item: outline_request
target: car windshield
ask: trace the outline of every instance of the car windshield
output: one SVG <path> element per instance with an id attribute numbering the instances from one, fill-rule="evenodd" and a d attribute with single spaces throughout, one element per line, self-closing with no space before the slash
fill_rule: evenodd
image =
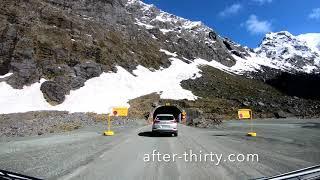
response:
<path id="1" fill-rule="evenodd" d="M 162 121 L 170 120 L 174 120 L 174 117 L 172 116 L 157 116 L 157 118 L 155 119 Z"/>

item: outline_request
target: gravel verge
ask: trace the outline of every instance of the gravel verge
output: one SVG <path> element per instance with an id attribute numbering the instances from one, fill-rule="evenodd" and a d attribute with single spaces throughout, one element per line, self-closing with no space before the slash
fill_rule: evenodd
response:
<path id="1" fill-rule="evenodd" d="M 37 135 L 41 136 L 41 135 L 53 133 L 65 132 L 74 130 L 86 127 L 97 126 L 97 125 L 106 126 L 106 115 L 97 114 L 93 113 L 71 113 L 63 111 L 37 111 L 35 112 L 18 113 L 8 114 L 4 114 L 0 115 L 0 138 L 13 137 L 21 137 Z M 146 121 L 136 119 L 122 118 L 116 117 L 112 119 L 112 124 L 114 127 L 127 126 L 139 126 L 143 125 Z"/>

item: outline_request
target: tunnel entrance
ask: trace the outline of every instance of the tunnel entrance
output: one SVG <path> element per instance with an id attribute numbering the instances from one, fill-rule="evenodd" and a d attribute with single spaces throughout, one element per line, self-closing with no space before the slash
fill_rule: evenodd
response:
<path id="1" fill-rule="evenodd" d="M 174 105 L 169 105 L 171 106 L 160 106 L 156 107 L 152 113 L 152 116 L 154 120 L 155 118 L 158 114 L 172 114 L 178 122 L 181 122 L 181 119 L 182 113 L 185 111 L 179 107 Z"/>

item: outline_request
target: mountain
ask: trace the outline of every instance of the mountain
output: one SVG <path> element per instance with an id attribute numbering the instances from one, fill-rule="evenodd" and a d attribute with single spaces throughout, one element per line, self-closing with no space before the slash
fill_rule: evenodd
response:
<path id="1" fill-rule="evenodd" d="M 280 32 L 272 33 L 268 33 L 263 40 L 258 48 L 255 49 L 255 52 L 261 57 L 265 57 L 269 59 L 271 63 L 285 71 L 297 72 L 318 73 L 320 65 L 320 56 L 318 47 L 319 45 L 319 39 L 313 38 L 318 34 L 308 34 L 297 36 L 297 37 L 286 31 L 282 31 Z M 319 33 L 317 37 L 320 37 Z"/>
<path id="2" fill-rule="evenodd" d="M 165 100 L 180 104 L 192 111 L 201 112 L 205 114 L 227 114 L 232 118 L 236 108 L 252 106 L 262 116 L 269 116 L 280 109 L 292 114 L 313 115 L 319 112 L 315 108 L 318 101 L 289 97 L 265 81 L 273 79 L 285 72 L 294 74 L 302 72 L 313 74 L 319 72 L 319 55 L 315 50 L 317 45 L 309 35 L 296 37 L 287 32 L 269 33 L 258 48 L 251 49 L 219 35 L 216 31 L 200 22 L 194 22 L 168 13 L 138 0 L 31 0 L 27 1 L 11 0 L 4 0 L 0 9 L 0 103 L 2 107 L 0 113 L 6 113 L 43 110 L 66 110 L 72 112 L 93 112 L 104 113 L 109 111 L 112 106 L 129 106 L 128 101 L 150 94 L 157 96 L 159 101 Z"/>

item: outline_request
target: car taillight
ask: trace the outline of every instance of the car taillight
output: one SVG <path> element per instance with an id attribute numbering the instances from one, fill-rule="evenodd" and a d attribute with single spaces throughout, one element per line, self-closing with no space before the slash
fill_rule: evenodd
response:
<path id="1" fill-rule="evenodd" d="M 170 123 L 177 123 L 177 121 L 175 120 L 171 120 Z"/>
<path id="2" fill-rule="evenodd" d="M 154 124 L 159 123 L 161 122 L 159 120 L 155 120 L 154 123 Z"/>

